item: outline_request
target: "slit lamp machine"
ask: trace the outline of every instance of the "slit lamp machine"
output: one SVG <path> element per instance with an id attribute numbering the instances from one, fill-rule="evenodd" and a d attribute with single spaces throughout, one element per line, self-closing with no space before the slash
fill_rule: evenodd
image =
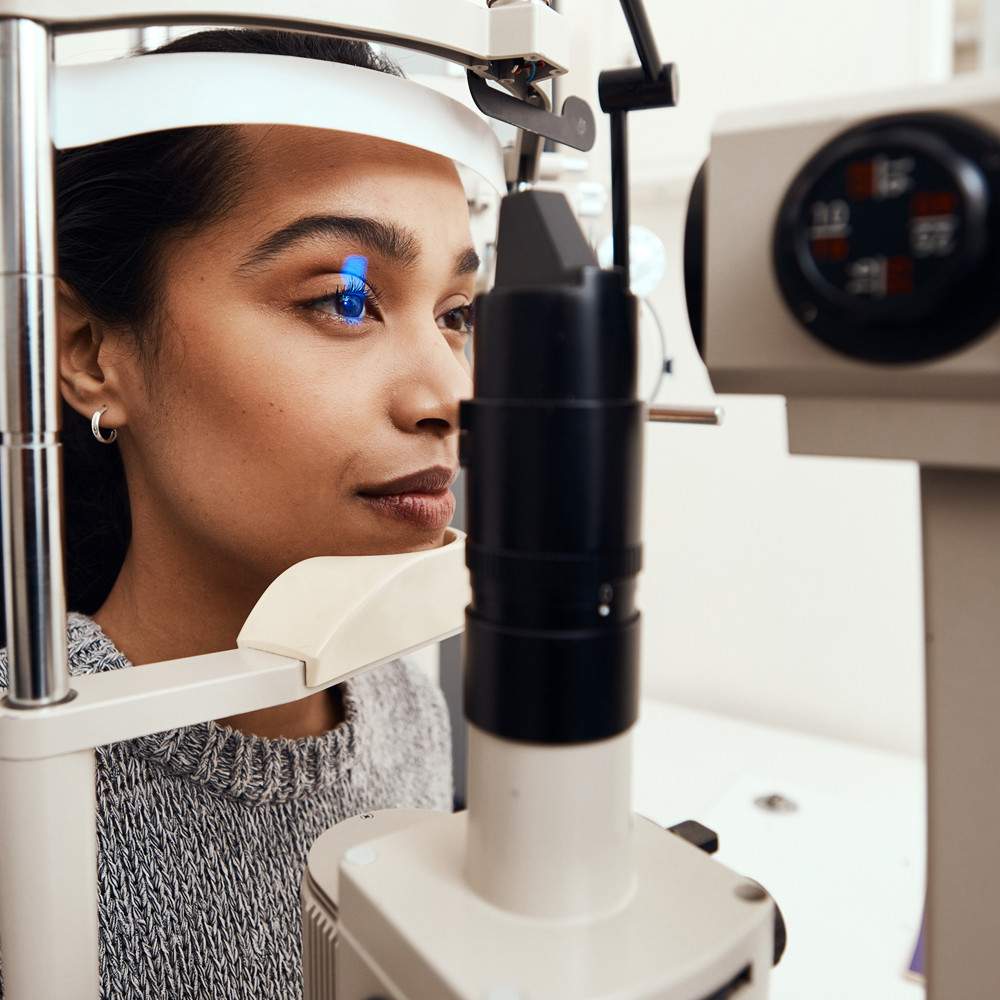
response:
<path id="1" fill-rule="evenodd" d="M 553 110 L 542 84 L 569 68 L 566 20 L 542 0 L 499 0 L 484 7 L 461 0 L 328 0 L 0 0 L 3 305 L 2 514 L 10 683 L 0 716 L 0 947 L 7 1000 L 92 1000 L 99 995 L 94 747 L 295 700 L 433 641 L 465 631 L 465 714 L 469 729 L 468 810 L 451 814 L 396 809 L 346 820 L 319 837 L 302 883 L 304 993 L 309 1000 L 761 1000 L 785 941 L 779 912 L 764 887 L 709 858 L 695 823 L 667 831 L 631 811 L 631 729 L 637 718 L 640 620 L 634 598 L 641 557 L 642 430 L 647 419 L 718 423 L 719 411 L 647 407 L 637 396 L 637 307 L 628 285 L 627 114 L 676 102 L 677 74 L 660 60 L 641 0 L 621 0 L 641 65 L 602 73 L 599 100 L 611 127 L 615 267 L 602 271 L 562 196 L 532 188 L 544 139 L 589 150 L 598 124 L 578 97 Z M 468 537 L 453 531 L 441 549 L 393 556 L 311 558 L 273 581 L 244 625 L 235 650 L 71 680 L 67 669 L 62 551 L 52 151 L 151 130 L 228 123 L 290 124 L 354 131 L 432 150 L 474 170 L 506 195 L 501 205 L 495 288 L 478 300 L 474 397 L 461 406 L 461 460 L 467 471 Z M 934 1000 L 1000 995 L 993 960 L 1000 870 L 989 856 L 1000 800 L 990 773 L 1000 747 L 995 718 L 1000 581 L 1000 303 L 996 290 L 1000 89 L 950 86 L 919 94 L 737 117 L 721 122 L 690 212 L 685 260 L 692 324 L 719 389 L 786 394 L 793 451 L 912 458 L 922 463 L 927 593 L 930 775 L 929 994 Z M 61 32 L 188 23 L 261 26 L 318 32 L 410 47 L 463 65 L 478 110 L 519 130 L 508 160 L 481 116 L 419 84 L 347 66 L 248 54 L 173 53 L 85 66 L 54 66 L 50 41 Z"/>

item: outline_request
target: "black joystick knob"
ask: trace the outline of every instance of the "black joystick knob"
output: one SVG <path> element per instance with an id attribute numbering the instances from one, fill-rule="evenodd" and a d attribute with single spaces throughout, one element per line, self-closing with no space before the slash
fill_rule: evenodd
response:
<path id="1" fill-rule="evenodd" d="M 798 174 L 785 196 L 776 221 L 773 254 L 777 279 L 788 307 L 806 330 L 835 351 L 863 360 L 885 363 L 911 363 L 933 359 L 962 348 L 984 333 L 1000 318 L 1000 291 L 995 280 L 1000 260 L 1000 139 L 980 126 L 949 114 L 916 114 L 879 119 L 847 131 L 825 145 Z"/>

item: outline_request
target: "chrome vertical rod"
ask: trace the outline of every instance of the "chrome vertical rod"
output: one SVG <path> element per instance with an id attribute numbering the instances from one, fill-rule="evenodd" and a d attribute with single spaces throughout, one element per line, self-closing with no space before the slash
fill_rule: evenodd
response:
<path id="1" fill-rule="evenodd" d="M 32 708 L 59 702 L 70 694 L 65 632 L 66 607 L 62 543 L 60 417 L 57 375 L 56 254 L 53 154 L 49 124 L 50 39 L 45 26 L 26 19 L 0 19 L 0 173 L 2 177 L 2 205 L 0 209 L 0 304 L 4 328 L 4 366 L 0 412 L 2 438 L 0 470 L 4 566 L 5 610 L 9 659 L 8 700 L 15 707 Z"/>

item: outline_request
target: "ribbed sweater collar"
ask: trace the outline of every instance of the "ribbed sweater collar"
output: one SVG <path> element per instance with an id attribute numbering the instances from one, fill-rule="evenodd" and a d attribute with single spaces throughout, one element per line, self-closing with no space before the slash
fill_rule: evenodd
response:
<path id="1" fill-rule="evenodd" d="M 357 760 L 360 734 L 364 727 L 364 704 L 357 684 L 347 680 L 342 687 L 345 719 L 335 728 L 318 737 L 269 739 L 245 734 L 212 721 L 141 737 L 120 745 L 130 753 L 173 776 L 197 783 L 217 795 L 263 805 L 287 802 L 313 795 L 342 781 Z M 69 657 L 73 673 L 94 673 L 134 667 L 94 620 L 80 613 L 69 615 Z"/>

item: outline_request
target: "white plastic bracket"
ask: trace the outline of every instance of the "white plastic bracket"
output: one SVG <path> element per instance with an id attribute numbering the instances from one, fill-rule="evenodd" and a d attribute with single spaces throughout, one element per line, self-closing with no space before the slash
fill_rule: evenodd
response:
<path id="1" fill-rule="evenodd" d="M 293 566 L 272 583 L 250 615 L 238 639 L 238 649 L 72 678 L 75 697 L 68 702 L 29 711 L 13 709 L 0 700 L 0 761 L 39 760 L 298 700 L 320 689 L 462 631 L 469 594 L 468 575 L 464 563 L 464 534 L 450 529 L 444 546 L 430 550 L 383 556 L 319 557 Z"/>

